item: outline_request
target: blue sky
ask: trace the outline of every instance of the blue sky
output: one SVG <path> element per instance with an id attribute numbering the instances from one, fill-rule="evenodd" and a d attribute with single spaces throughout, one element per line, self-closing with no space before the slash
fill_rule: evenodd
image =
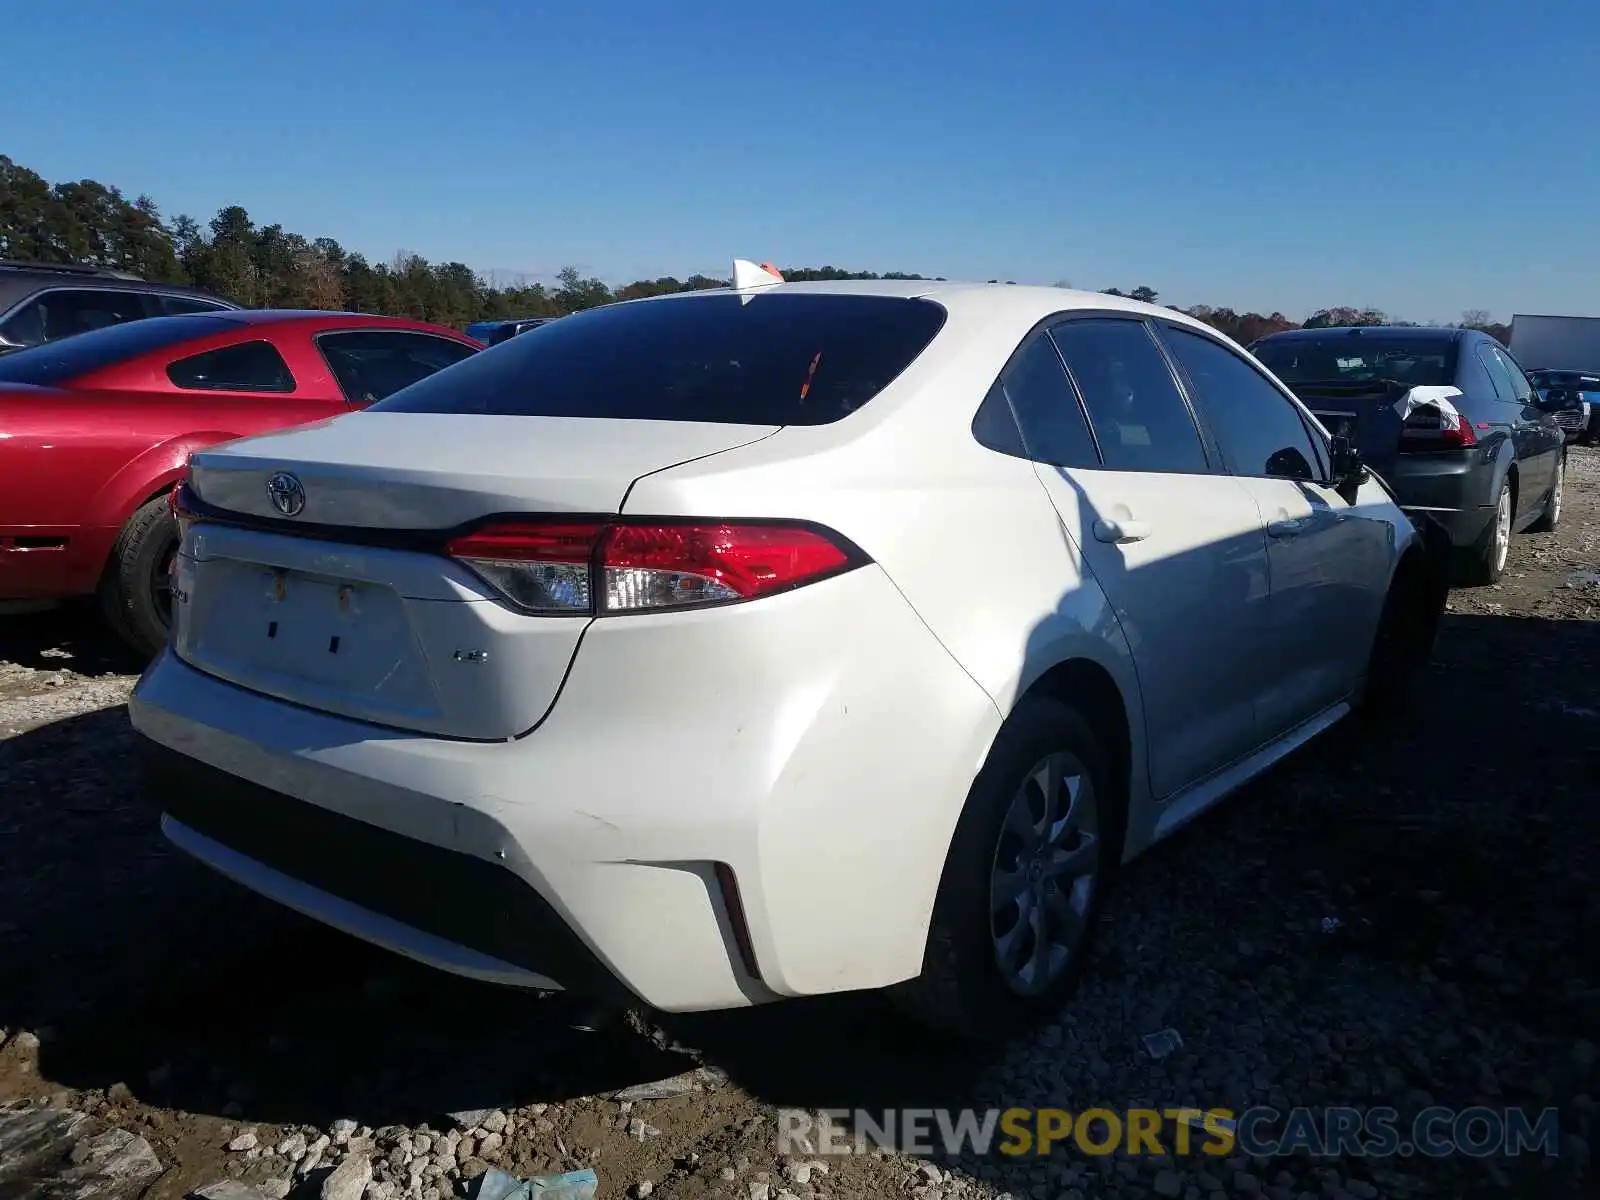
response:
<path id="1" fill-rule="evenodd" d="M 1455 320 L 1464 308 L 1600 314 L 1600 4 L 1560 0 L 1518 8 L 1501 0 L 1071 2 L 1003 6 L 849 2 L 568 4 L 348 0 L 81 2 L 8 7 L 0 150 L 51 179 L 93 177 L 206 221 L 221 204 L 240 203 L 257 219 L 386 259 L 401 248 L 491 271 L 549 275 L 567 263 L 615 284 L 648 275 L 727 272 L 730 258 L 1093 287 L 1151 285 L 1169 302 L 1283 311 L 1294 318 L 1330 304 L 1372 305 L 1413 320 Z"/>

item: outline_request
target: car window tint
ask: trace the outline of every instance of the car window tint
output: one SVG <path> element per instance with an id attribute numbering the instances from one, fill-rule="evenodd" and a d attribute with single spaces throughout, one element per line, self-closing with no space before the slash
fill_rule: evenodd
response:
<path id="1" fill-rule="evenodd" d="M 378 403 L 377 410 L 787 425 L 821 425 L 842 419 L 871 401 L 918 357 L 945 325 L 946 309 L 928 299 L 777 291 L 765 293 L 710 292 L 602 306 L 558 319 L 494 347 Z"/>
<path id="2" fill-rule="evenodd" d="M 1515 403 L 1515 391 L 1510 377 L 1504 365 L 1487 344 L 1480 344 L 1477 352 L 1494 388 L 1497 399 L 1510 403 Z"/>
<path id="3" fill-rule="evenodd" d="M 195 315 L 179 317 L 158 317 L 121 323 L 96 331 L 7 353 L 0 360 L 0 381 L 51 387 L 115 365 L 135 356 L 167 348 L 173 349 L 185 342 L 237 328 L 235 322 L 218 317 Z"/>
<path id="4" fill-rule="evenodd" d="M 166 295 L 158 295 L 154 297 L 161 312 L 165 315 L 180 315 L 193 313 L 226 311 L 226 306 L 216 302 L 193 297 Z"/>
<path id="5" fill-rule="evenodd" d="M 1252 353 L 1272 374 L 1291 388 L 1299 384 L 1353 383 L 1389 380 L 1408 386 L 1451 386 L 1455 382 L 1458 350 L 1456 341 L 1426 330 L 1413 334 L 1390 332 L 1373 335 L 1358 327 L 1304 333 L 1298 332 L 1268 336 L 1252 345 Z"/>
<path id="6" fill-rule="evenodd" d="M 189 390 L 230 391 L 284 393 L 294 391 L 295 383 L 289 368 L 275 347 L 267 341 L 252 341 L 218 349 L 181 359 L 167 366 L 167 375 L 176 386 Z"/>
<path id="7" fill-rule="evenodd" d="M 1498 348 L 1490 346 L 1490 352 L 1501 364 L 1506 373 L 1511 385 L 1515 401 L 1522 404 L 1531 402 L 1533 388 L 1517 363 L 1507 354 Z"/>
<path id="8" fill-rule="evenodd" d="M 998 382 L 1013 410 L 1028 456 L 1034 460 L 1059 466 L 1098 467 L 1100 459 L 1076 395 L 1055 348 L 1047 335 L 1034 336 L 1007 366 Z"/>
<path id="9" fill-rule="evenodd" d="M 41 295 L 9 318 L 2 331 L 7 339 L 19 345 L 32 346 L 149 317 L 142 294 L 127 290 L 60 289 Z"/>
<path id="10" fill-rule="evenodd" d="M 318 345 L 347 400 L 357 404 L 372 404 L 478 352 L 474 348 L 453 340 L 423 333 L 400 330 L 365 330 L 323 334 L 316 339 Z"/>
<path id="11" fill-rule="evenodd" d="M 1165 359 L 1143 323 L 1135 320 L 1090 318 L 1063 322 L 1050 330 L 1086 406 L 1104 465 L 1109 468 L 1180 473 L 1206 473 L 1208 465 L 1196 426 Z"/>
<path id="12" fill-rule="evenodd" d="M 997 452 L 1019 458 L 1028 458 L 1027 450 L 1022 441 L 1011 405 L 998 378 L 988 392 L 974 417 L 972 431 L 974 438 L 982 445 Z"/>
<path id="13" fill-rule="evenodd" d="M 1316 479 L 1318 457 L 1309 433 L 1297 409 L 1259 371 L 1219 342 L 1179 326 L 1163 325 L 1163 337 L 1197 393 L 1197 398 L 1231 471 L 1239 475 L 1280 477 L 1308 481 Z"/>

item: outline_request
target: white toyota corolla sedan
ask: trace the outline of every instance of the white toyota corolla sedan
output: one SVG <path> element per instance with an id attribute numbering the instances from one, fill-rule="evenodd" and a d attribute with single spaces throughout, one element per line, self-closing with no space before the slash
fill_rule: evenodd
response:
<path id="1" fill-rule="evenodd" d="M 130 706 L 167 838 L 237 882 L 349 933 L 463 975 L 671 1011 L 712 1010 L 845 990 L 887 988 L 929 1023 L 956 1032 L 1003 1035 L 1065 1002 L 1109 873 L 1412 671 L 1423 656 L 1423 544 L 1382 483 L 1237 345 L 1180 312 L 1075 290 L 918 281 L 788 283 L 741 261 L 731 288 L 615 304 L 570 317 L 466 360 L 359 413 L 198 452 L 173 502 L 182 527 L 171 642 L 141 679 Z"/>

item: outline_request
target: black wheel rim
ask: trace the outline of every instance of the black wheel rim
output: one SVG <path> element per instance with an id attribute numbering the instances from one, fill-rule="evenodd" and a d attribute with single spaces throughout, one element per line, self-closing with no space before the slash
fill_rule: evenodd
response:
<path id="1" fill-rule="evenodd" d="M 174 536 L 164 545 L 156 556 L 150 583 L 150 593 L 154 610 L 164 627 L 170 627 L 172 616 L 172 590 L 171 569 L 178 550 L 179 540 Z"/>

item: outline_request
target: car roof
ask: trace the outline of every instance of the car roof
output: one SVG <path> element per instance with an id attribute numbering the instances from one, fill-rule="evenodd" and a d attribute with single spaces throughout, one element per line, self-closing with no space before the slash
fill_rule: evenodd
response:
<path id="1" fill-rule="evenodd" d="M 106 290 L 121 290 L 193 296 L 223 303 L 231 302 L 194 286 L 148 280 L 133 273 L 106 268 L 84 267 L 68 264 L 43 264 L 13 260 L 0 260 L 0 296 L 16 299 L 42 290 L 64 288 Z"/>
<path id="2" fill-rule="evenodd" d="M 1259 341 L 1279 341 L 1346 336 L 1355 338 L 1366 337 L 1401 338 L 1416 342 L 1436 341 L 1445 342 L 1455 341 L 1465 336 L 1483 336 L 1478 331 L 1449 327 L 1382 325 L 1368 326 L 1336 326 L 1285 330 L 1266 335 Z"/>
<path id="3" fill-rule="evenodd" d="M 338 311 L 306 309 L 238 309 L 225 311 L 194 314 L 184 314 L 171 319 L 180 320 L 194 316 L 218 318 L 240 324 L 258 326 L 299 323 L 327 325 L 331 327 L 356 326 L 370 328 L 377 327 L 407 329 L 435 332 L 444 332 L 460 337 L 459 332 L 441 325 L 411 318 Z"/>
<path id="4" fill-rule="evenodd" d="M 735 295 L 839 295 L 932 300 L 942 305 L 957 319 L 1003 318 L 1024 321 L 1030 324 L 1066 310 L 1116 311 L 1144 317 L 1161 317 L 1215 334 L 1215 330 L 1180 310 L 1105 293 L 1047 286 L 935 280 L 876 279 L 785 282 L 765 285 L 741 293 L 727 287 L 694 290 L 618 302 L 619 305 L 664 302 L 690 303 L 708 298 Z"/>

